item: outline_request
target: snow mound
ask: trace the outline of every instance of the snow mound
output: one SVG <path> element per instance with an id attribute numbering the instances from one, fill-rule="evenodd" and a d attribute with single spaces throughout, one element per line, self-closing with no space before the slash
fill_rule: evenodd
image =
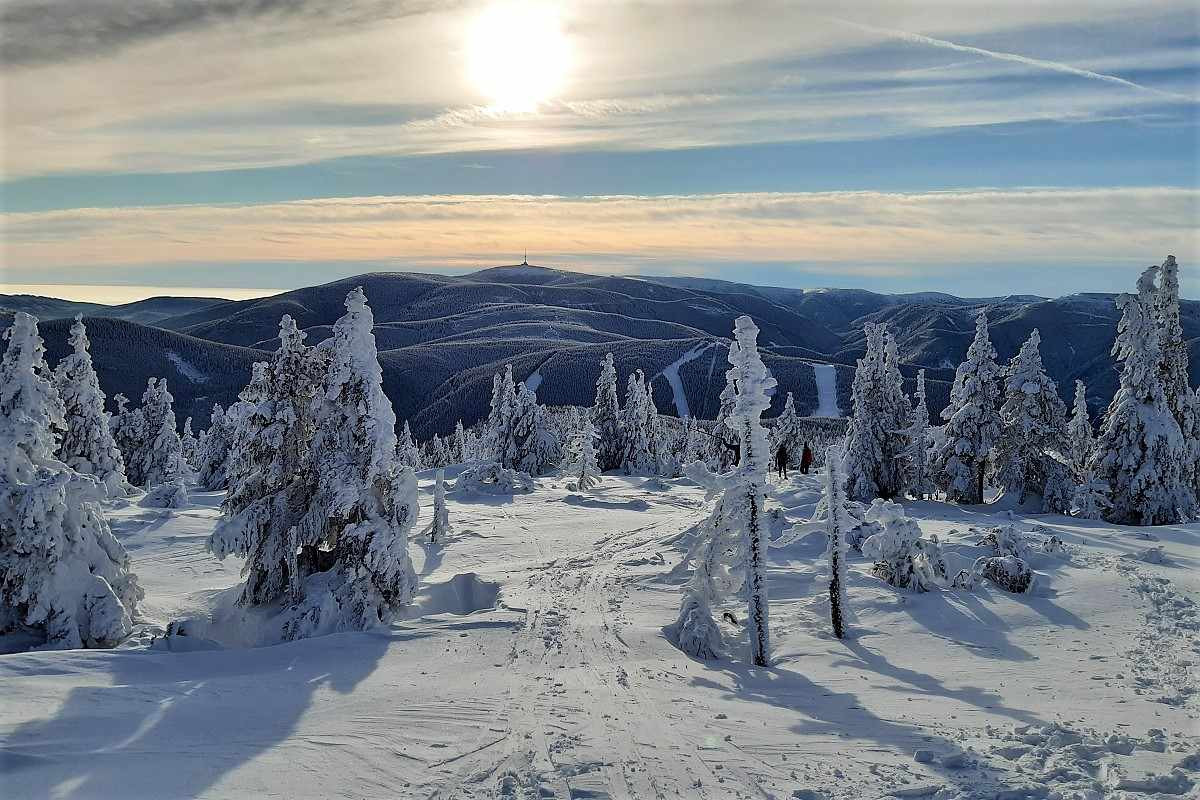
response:
<path id="1" fill-rule="evenodd" d="M 416 616 L 424 616 L 445 613 L 457 615 L 465 615 L 495 609 L 498 603 L 500 588 L 500 584 L 482 579 L 474 572 L 456 574 L 447 581 L 424 586 L 412 608 Z"/>

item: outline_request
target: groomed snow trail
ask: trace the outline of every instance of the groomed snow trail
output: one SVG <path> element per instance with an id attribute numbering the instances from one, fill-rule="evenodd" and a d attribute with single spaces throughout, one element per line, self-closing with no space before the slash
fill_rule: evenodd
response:
<path id="1" fill-rule="evenodd" d="M 699 357 L 715 343 L 710 342 L 698 345 L 667 367 L 659 374 L 666 378 L 672 390 L 673 398 L 678 417 L 682 419 L 690 416 L 690 411 L 685 390 L 678 372 L 682 366 Z"/>
<path id="2" fill-rule="evenodd" d="M 678 611 L 682 556 L 707 508 L 702 490 L 688 483 L 608 475 L 594 493 L 571 493 L 562 478 L 542 478 L 531 495 L 448 497 L 454 533 L 444 548 L 414 541 L 410 547 L 421 582 L 413 611 L 387 629 L 255 648 L 182 641 L 176 651 L 146 648 L 156 627 L 179 615 L 204 613 L 239 580 L 237 561 L 217 562 L 203 550 L 221 495 L 196 492 L 194 506 L 174 512 L 118 507 L 110 514 L 149 592 L 144 630 L 120 650 L 0 655 L 0 785 L 5 796 L 167 800 L 248 796 L 545 800 L 549 798 L 808 798 L 854 800 L 905 796 L 960 800 L 1096 797 L 1187 796 L 1200 784 L 1200 710 L 1186 683 L 1195 668 L 1200 525 L 1159 530 L 1168 561 L 1150 564 L 1121 557 L 1145 547 L 1134 531 L 1057 518 L 1016 518 L 1021 528 L 1044 524 L 1067 542 L 1070 554 L 1042 559 L 1036 593 L 1017 597 L 991 588 L 912 595 L 882 585 L 861 557 L 849 560 L 850 638 L 841 643 L 829 635 L 821 535 L 771 551 L 773 666 L 747 669 L 741 625 L 721 622 L 731 660 L 702 663 L 683 656 L 661 633 Z M 925 530 L 974 558 L 972 527 L 1012 520 L 928 501 L 908 505 Z M 772 507 L 792 523 L 809 517 L 819 492 L 818 476 L 804 476 L 772 490 Z M 431 474 L 421 473 L 422 504 L 430 500 Z M 742 621 L 745 603 L 735 599 L 725 608 Z"/>
<path id="3" fill-rule="evenodd" d="M 817 407 L 809 415 L 819 417 L 841 417 L 842 413 L 838 404 L 836 376 L 836 369 L 833 365 L 825 364 L 813 364 L 814 376 L 818 393 Z"/>

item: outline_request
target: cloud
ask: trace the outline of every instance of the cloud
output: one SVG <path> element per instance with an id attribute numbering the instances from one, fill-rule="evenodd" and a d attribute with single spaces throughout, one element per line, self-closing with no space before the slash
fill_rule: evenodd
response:
<path id="1" fill-rule="evenodd" d="M 834 19 L 840 23 L 862 30 L 901 40 L 959 52 L 982 56 L 987 58 L 1021 64 L 1032 67 L 1108 83 L 1180 102 L 1194 102 L 1195 98 L 1142 85 L 1118 76 L 1090 71 L 1059 62 L 965 45 L 916 33 L 876 27 L 842 19 Z"/>
<path id="2" fill-rule="evenodd" d="M 804 275 L 843 275 L 842 284 L 869 279 L 917 282 L 983 265 L 1053 265 L 1037 272 L 1037 288 L 1011 285 L 1009 291 L 1048 291 L 1046 283 L 1079 290 L 1110 288 L 1103 268 L 1130 268 L 1173 252 L 1187 265 L 1198 257 L 1193 225 L 1200 208 L 1200 190 L 1173 188 L 989 190 L 915 193 L 852 192 L 723 194 L 654 197 L 452 196 L 343 198 L 259 205 L 169 206 L 4 214 L 2 263 L 10 282 L 45 282 L 61 272 L 79 276 L 91 269 L 99 283 L 110 268 L 141 265 L 152 284 L 174 282 L 184 273 L 199 281 L 223 265 L 251 262 L 363 264 L 362 272 L 387 264 L 409 269 L 418 262 L 458 268 L 509 261 L 527 247 L 540 264 L 571 264 L 604 271 L 702 270 L 712 275 L 744 263 L 772 264 L 802 282 Z"/>
<path id="3" fill-rule="evenodd" d="M 4 97 L 2 169 L 11 177 L 77 172 L 179 172 L 308 163 L 351 155 L 397 155 L 530 149 L 652 150 L 772 142 L 849 140 L 921 134 L 931 130 L 1042 120 L 1156 119 L 1165 112 L 1194 119 L 1174 98 L 1187 93 L 1196 51 L 1176 36 L 1184 3 L 1101 0 L 1036 5 L 956 2 L 902 3 L 862 0 L 855 12 L 881 30 L 921 29 L 936 46 L 906 47 L 870 31 L 830 21 L 839 11 L 833 0 L 781 3 L 604 2 L 564 0 L 561 5 L 575 65 L 562 95 L 535 114 L 497 115 L 468 76 L 465 32 L 482 0 L 349 0 L 337 3 L 320 0 L 19 0 L 1 4 L 0 46 L 13 68 L 0 72 L 0 96 Z M 1073 65 L 1047 60 L 1034 70 L 1014 69 L 1022 44 L 1052 41 Z M 992 54 L 962 64 L 963 36 L 988 46 L 965 52 Z M 1150 89 L 1118 91 L 1106 76 Z M 1078 72 L 1101 77 L 1074 81 Z"/>
<path id="4" fill-rule="evenodd" d="M 361 0 L 334 2 L 323 0 L 81 0 L 15 0 L 0 6 L 0 62 L 10 65 L 28 65 L 110 54 L 129 46 L 190 31 L 228 24 L 258 23 L 279 26 L 285 23 L 302 24 L 313 32 L 431 11 L 442 5 L 428 0 Z"/>

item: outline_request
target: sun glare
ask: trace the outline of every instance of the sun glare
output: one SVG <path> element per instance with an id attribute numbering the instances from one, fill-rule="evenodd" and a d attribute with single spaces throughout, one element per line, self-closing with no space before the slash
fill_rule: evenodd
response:
<path id="1" fill-rule="evenodd" d="M 540 104 L 555 97 L 562 90 L 570 64 L 570 47 L 557 11 L 552 4 L 535 2 L 501 2 L 489 6 L 476 20 L 470 31 L 468 45 L 468 66 L 470 77 L 480 91 L 489 98 L 491 108 L 499 111 L 534 112 Z"/>

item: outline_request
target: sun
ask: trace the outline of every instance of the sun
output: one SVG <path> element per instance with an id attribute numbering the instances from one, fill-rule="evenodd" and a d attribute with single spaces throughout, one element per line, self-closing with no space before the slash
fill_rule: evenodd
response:
<path id="1" fill-rule="evenodd" d="M 476 86 L 490 101 L 489 107 L 496 111 L 535 112 L 539 105 L 557 96 L 562 89 L 570 66 L 570 46 L 555 6 L 549 3 L 512 1 L 492 4 L 476 19 L 469 32 L 467 52 L 469 76 Z"/>

